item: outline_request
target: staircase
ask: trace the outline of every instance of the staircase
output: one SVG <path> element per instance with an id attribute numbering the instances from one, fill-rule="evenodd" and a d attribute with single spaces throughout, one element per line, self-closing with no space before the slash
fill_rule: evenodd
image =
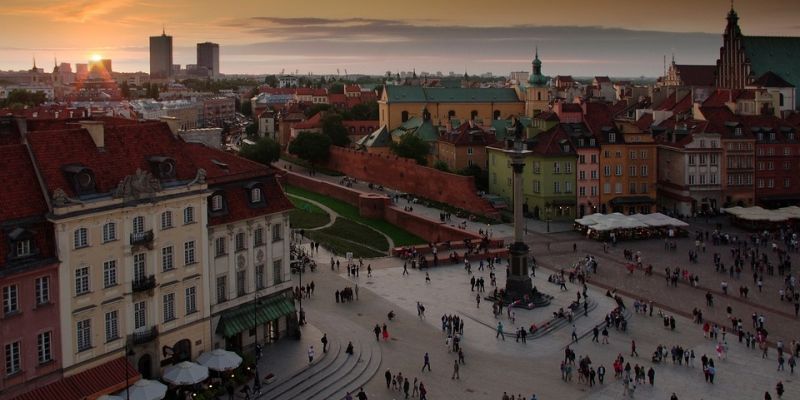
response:
<path id="1" fill-rule="evenodd" d="M 353 393 L 368 382 L 379 370 L 381 362 L 381 350 L 374 338 L 368 335 L 360 335 L 355 338 L 353 355 L 347 355 L 346 350 L 346 344 L 342 344 L 337 341 L 332 341 L 330 350 L 320 361 L 282 380 L 273 383 L 265 387 L 258 399 L 283 400 L 343 399 L 348 391 Z"/>

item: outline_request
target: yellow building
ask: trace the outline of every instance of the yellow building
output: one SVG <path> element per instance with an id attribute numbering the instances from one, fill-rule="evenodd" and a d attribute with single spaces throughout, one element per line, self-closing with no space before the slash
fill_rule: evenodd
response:
<path id="1" fill-rule="evenodd" d="M 427 114 L 434 125 L 445 126 L 450 119 L 468 120 L 472 119 L 486 121 L 500 119 L 505 119 L 522 114 L 525 110 L 525 103 L 519 98 L 515 89 L 507 88 L 450 88 L 386 85 L 379 101 L 379 117 L 381 126 L 387 126 L 390 132 L 414 116 L 423 119 Z"/>

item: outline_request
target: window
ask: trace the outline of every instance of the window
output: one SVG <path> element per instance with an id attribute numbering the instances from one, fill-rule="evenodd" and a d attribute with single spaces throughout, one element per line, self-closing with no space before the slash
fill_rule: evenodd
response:
<path id="1" fill-rule="evenodd" d="M 784 147 L 783 150 L 783 155 L 786 156 L 790 156 L 791 154 L 791 149 L 788 147 Z"/>
<path id="2" fill-rule="evenodd" d="M 568 182 L 564 182 L 564 192 L 567 193 L 572 193 L 572 182 L 566 181 Z"/>
<path id="3" fill-rule="evenodd" d="M 710 158 L 709 156 L 710 161 L 710 165 L 714 166 L 718 165 L 718 158 L 716 154 L 710 154 Z"/>
<path id="4" fill-rule="evenodd" d="M 273 263 L 273 275 L 274 283 L 277 284 L 281 283 L 283 280 L 283 267 L 282 260 L 275 260 Z"/>
<path id="5" fill-rule="evenodd" d="M 580 164 L 584 164 L 586 163 L 585 159 L 585 155 L 579 155 L 579 162 Z"/>
<path id="6" fill-rule="evenodd" d="M 585 171 L 579 171 L 579 180 L 585 180 Z"/>
<path id="7" fill-rule="evenodd" d="M 718 144 L 716 140 L 711 140 L 710 143 L 710 147 L 713 148 L 717 148 L 718 146 Z"/>
<path id="8" fill-rule="evenodd" d="M 279 224 L 274 224 L 272 228 L 272 241 L 275 242 L 282 240 L 283 236 L 282 233 L 283 235 L 282 228 L 283 230 L 282 224 L 278 223 Z"/>
<path id="9" fill-rule="evenodd" d="M 610 183 L 606 182 L 603 186 L 603 190 L 604 194 L 610 194 L 611 192 L 611 188 Z"/>
<path id="10" fill-rule="evenodd" d="M 784 186 L 785 188 L 789 188 L 791 186 L 791 182 L 790 178 L 784 178 Z"/>
<path id="11" fill-rule="evenodd" d="M 49 286 L 49 277 L 45 276 L 44 277 L 36 278 L 35 283 L 35 296 L 37 305 L 41 305 L 49 303 L 50 299 Z"/>
<path id="12" fill-rule="evenodd" d="M 186 315 L 191 314 L 197 311 L 196 302 L 196 287 L 193 286 L 185 289 L 185 301 Z"/>
<path id="13" fill-rule="evenodd" d="M 616 134 L 614 133 L 609 133 L 608 135 L 608 139 L 609 143 L 615 143 L 616 141 Z"/>
<path id="14" fill-rule="evenodd" d="M 259 227 L 254 230 L 254 247 L 259 246 L 264 244 L 263 233 L 263 228 Z"/>
<path id="15" fill-rule="evenodd" d="M 555 183 L 554 181 L 553 192 L 556 193 L 560 193 L 560 182 L 556 181 Z"/>
<path id="16" fill-rule="evenodd" d="M 79 228 L 74 231 L 74 239 L 73 237 L 74 244 L 74 248 L 78 249 L 79 248 L 88 247 L 88 232 L 86 228 Z"/>
<path id="17" fill-rule="evenodd" d="M 597 158 L 597 154 L 592 154 L 591 157 L 591 162 L 592 164 L 596 164 L 598 162 Z"/>
<path id="18" fill-rule="evenodd" d="M 774 180 L 775 179 L 771 178 L 767 180 L 767 187 L 770 188 L 774 188 Z"/>
<path id="19" fill-rule="evenodd" d="M 468 147 L 467 150 L 467 154 L 471 156 L 472 155 L 474 154 L 473 148 L 472 147 Z"/>
<path id="20" fill-rule="evenodd" d="M 758 161 L 757 164 L 757 168 L 760 172 L 761 171 L 765 170 L 765 162 L 763 161 Z"/>
<path id="21" fill-rule="evenodd" d="M 691 165 L 695 165 L 696 163 L 696 156 L 694 155 L 689 155 L 689 159 L 688 164 Z"/>
<path id="22" fill-rule="evenodd" d="M 699 164 L 702 165 L 706 165 L 707 157 L 707 155 L 705 154 L 700 154 L 699 157 Z"/>
<path id="23" fill-rule="evenodd" d="M 216 239 L 215 240 L 215 254 L 217 258 L 226 254 L 225 245 L 225 241 L 226 243 L 225 237 L 220 237 Z"/>
<path id="24" fill-rule="evenodd" d="M 103 225 L 103 241 L 104 243 L 116 240 L 117 239 L 116 234 L 116 224 L 112 222 L 110 222 Z"/>
<path id="25" fill-rule="evenodd" d="M 590 192 L 591 196 L 597 196 L 598 194 L 598 188 L 597 186 L 593 186 L 590 188 L 591 190 Z"/>
<path id="26" fill-rule="evenodd" d="M 618 176 L 622 176 L 623 170 L 623 169 L 622 165 L 616 165 L 615 168 L 615 175 Z"/>
<path id="27" fill-rule="evenodd" d="M 78 352 L 89 350 L 91 347 L 91 319 L 86 319 L 77 322 L 76 334 L 77 344 L 77 348 Z"/>
<path id="28" fill-rule="evenodd" d="M 195 222 L 194 217 L 194 208 L 190 206 L 185 208 L 183 212 L 184 220 L 184 224 L 190 224 Z"/>
<path id="29" fill-rule="evenodd" d="M 648 190 L 648 186 L 647 183 L 641 183 L 641 189 L 640 193 L 644 193 L 646 194 Z"/>
<path id="30" fill-rule="evenodd" d="M 702 185 L 706 184 L 706 175 L 699 175 L 699 184 Z"/>
<path id="31" fill-rule="evenodd" d="M 138 216 L 133 218 L 132 223 L 132 232 L 135 234 L 140 234 L 144 232 L 144 217 L 142 216 Z"/>
<path id="32" fill-rule="evenodd" d="M 705 140 L 701 139 L 699 141 L 699 147 L 701 148 L 705 148 Z"/>
<path id="33" fill-rule="evenodd" d="M 251 203 L 258 203 L 262 201 L 262 193 L 260 188 L 253 188 L 251 191 L 250 195 L 250 199 Z"/>
<path id="34" fill-rule="evenodd" d="M 184 265 L 189 265 L 195 263 L 195 241 L 189 241 L 184 243 Z"/>
<path id="35" fill-rule="evenodd" d="M 634 165 L 633 165 L 629 167 L 629 175 L 633 177 L 635 177 L 637 174 L 637 167 Z"/>
<path id="36" fill-rule="evenodd" d="M 237 296 L 241 297 L 245 295 L 246 293 L 246 270 L 239 270 L 241 271 L 237 271 L 236 276 Z"/>
<path id="37" fill-rule="evenodd" d="M 618 182 L 616 183 L 615 184 L 615 193 L 620 194 L 622 193 L 622 183 Z"/>
<path id="38" fill-rule="evenodd" d="M 223 198 L 221 194 L 217 194 L 212 196 L 211 203 L 211 207 L 212 211 L 221 211 L 223 208 Z"/>
<path id="39" fill-rule="evenodd" d="M 19 341 L 5 344 L 5 367 L 6 375 L 9 376 L 17 373 L 21 371 L 21 345 Z"/>
<path id="40" fill-rule="evenodd" d="M 168 271 L 174 269 L 173 252 L 173 246 L 168 246 L 163 248 L 162 249 L 161 253 L 162 261 L 162 271 Z"/>
<path id="41" fill-rule="evenodd" d="M 133 279 L 136 283 L 144 280 L 146 276 L 146 257 L 145 253 L 139 253 L 134 255 L 134 260 Z"/>
<path id="42" fill-rule="evenodd" d="M 44 364 L 52 360 L 52 332 L 48 331 L 37 335 L 37 342 L 38 364 Z"/>
<path id="43" fill-rule="evenodd" d="M 261 265 L 257 265 L 255 268 L 255 281 L 256 289 L 259 290 L 264 288 L 265 287 L 264 280 L 264 270 L 265 266 L 263 264 Z"/>
<path id="44" fill-rule="evenodd" d="M 27 256 L 32 255 L 32 247 L 31 240 L 20 240 L 16 242 L 15 253 L 16 257 L 23 257 Z"/>
<path id="45" fill-rule="evenodd" d="M 5 315 L 13 314 L 19 311 L 19 306 L 18 289 L 17 285 L 11 285 L 3 287 L 3 310 Z"/>
<path id="46" fill-rule="evenodd" d="M 163 314 L 164 322 L 171 321 L 175 319 L 175 297 L 174 293 L 170 293 L 163 296 Z"/>
<path id="47" fill-rule="evenodd" d="M 217 291 L 217 303 L 221 303 L 226 301 L 226 295 L 227 291 L 226 286 L 227 281 L 226 276 L 218 276 L 217 279 L 216 289 Z"/>
<path id="48" fill-rule="evenodd" d="M 630 182 L 629 185 L 629 193 L 631 194 L 635 194 L 636 192 L 636 183 L 632 182 Z"/>
<path id="49" fill-rule="evenodd" d="M 592 170 L 591 173 L 591 179 L 595 180 L 599 179 L 599 172 L 596 170 Z"/>
<path id="50" fill-rule="evenodd" d="M 106 342 L 110 342 L 115 340 L 119 338 L 118 317 L 118 311 L 114 310 L 105 314 L 105 330 Z"/>
<path id="51" fill-rule="evenodd" d="M 773 169 L 774 171 L 774 162 L 770 161 L 767 164 L 768 170 L 772 171 Z"/>
<path id="52" fill-rule="evenodd" d="M 89 292 L 89 267 L 87 266 L 76 268 L 75 275 L 75 295 L 81 295 Z"/>
<path id="53" fill-rule="evenodd" d="M 594 138 L 590 138 L 589 141 L 589 145 L 593 147 L 595 146 L 595 140 Z"/>
<path id="54" fill-rule="evenodd" d="M 540 193 L 540 181 L 536 180 L 534 180 L 533 183 L 533 192 L 536 193 Z"/>
<path id="55" fill-rule="evenodd" d="M 606 150 L 604 152 L 604 158 L 610 158 L 610 151 Z"/>
<path id="56" fill-rule="evenodd" d="M 146 303 L 143 301 L 134 303 L 134 329 L 137 330 L 144 328 L 146 325 Z"/>
<path id="57" fill-rule="evenodd" d="M 622 156 L 622 155 L 621 151 L 616 151 L 615 153 L 615 157 L 617 158 L 621 158 Z"/>
<path id="58" fill-rule="evenodd" d="M 560 163 L 558 162 L 554 162 L 553 165 L 553 173 L 560 173 Z"/>
<path id="59" fill-rule="evenodd" d="M 784 170 L 788 170 L 791 169 L 791 162 L 789 161 L 784 161 L 783 164 L 783 168 Z"/>
<path id="60" fill-rule="evenodd" d="M 713 172 L 710 176 L 709 183 L 711 184 L 715 184 L 717 183 L 717 179 L 715 174 Z"/>
<path id="61" fill-rule="evenodd" d="M 241 251 L 245 249 L 245 234 L 242 232 L 240 232 L 235 235 L 234 240 L 235 238 L 235 247 L 236 251 Z"/>
<path id="62" fill-rule="evenodd" d="M 580 186 L 579 189 L 579 196 L 586 196 L 586 191 L 584 186 Z"/>
<path id="63" fill-rule="evenodd" d="M 535 161 L 533 165 L 534 172 L 535 174 L 539 174 L 541 171 L 541 166 L 539 161 Z"/>
<path id="64" fill-rule="evenodd" d="M 161 215 L 161 228 L 162 230 L 171 228 L 173 227 L 172 220 L 172 212 L 170 211 L 164 211 Z"/>
<path id="65" fill-rule="evenodd" d="M 607 165 L 605 166 L 604 167 L 604 176 L 608 177 L 609 176 L 611 175 L 611 167 Z"/>
<path id="66" fill-rule="evenodd" d="M 565 162 L 564 167 L 565 165 L 565 172 L 569 174 L 570 173 L 572 173 L 572 164 L 569 162 Z"/>
<path id="67" fill-rule="evenodd" d="M 635 151 L 630 151 L 630 159 L 633 160 L 637 159 L 637 152 Z"/>
<path id="68" fill-rule="evenodd" d="M 642 165 L 641 168 L 641 176 L 644 177 L 648 176 L 648 170 L 647 165 Z"/>
<path id="69" fill-rule="evenodd" d="M 109 260 L 103 263 L 103 287 L 107 287 L 106 288 L 114 286 L 117 284 L 117 260 Z"/>
<path id="70" fill-rule="evenodd" d="M 689 175 L 688 178 L 688 182 L 690 185 L 694 185 L 695 183 L 695 176 L 693 175 Z"/>

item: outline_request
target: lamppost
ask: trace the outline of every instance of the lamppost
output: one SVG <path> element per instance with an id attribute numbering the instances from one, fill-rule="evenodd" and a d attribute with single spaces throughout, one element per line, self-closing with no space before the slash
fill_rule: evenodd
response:
<path id="1" fill-rule="evenodd" d="M 129 357 L 134 356 L 135 354 L 132 349 L 129 348 L 129 343 L 126 337 L 124 350 L 125 352 L 125 356 L 126 364 L 123 366 L 125 371 L 125 396 L 126 400 L 130 400 L 130 395 L 129 390 L 130 392 L 128 381 L 129 383 L 129 371 L 127 363 Z"/>
<path id="2" fill-rule="evenodd" d="M 546 222 L 546 230 L 549 234 L 550 230 L 550 226 L 552 206 L 549 202 L 545 204 Z"/>

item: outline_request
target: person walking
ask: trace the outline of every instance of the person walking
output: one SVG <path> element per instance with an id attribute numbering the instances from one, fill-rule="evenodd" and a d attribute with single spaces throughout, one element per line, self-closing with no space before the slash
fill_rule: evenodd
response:
<path id="1" fill-rule="evenodd" d="M 309 363 L 310 365 L 313 361 L 315 354 L 314 348 L 313 345 L 310 345 L 308 351 L 308 355 Z"/>
<path id="2" fill-rule="evenodd" d="M 599 344 L 599 338 L 598 340 L 599 335 L 599 331 L 598 326 L 595 326 L 592 331 L 593 336 L 592 338 L 592 342 L 598 342 Z"/>
<path id="3" fill-rule="evenodd" d="M 578 340 L 577 332 L 576 331 L 576 327 L 574 323 L 572 326 L 572 332 L 571 337 L 573 342 L 577 342 Z"/>
<path id="4" fill-rule="evenodd" d="M 407 377 L 405 377 L 404 380 L 403 387 L 403 391 L 406 399 L 410 398 L 409 397 L 410 383 Z"/>
<path id="5" fill-rule="evenodd" d="M 501 337 L 503 341 L 505 340 L 504 335 L 503 329 L 503 325 L 501 321 L 498 321 L 498 323 L 496 329 L 496 338 L 499 337 Z"/>
<path id="6" fill-rule="evenodd" d="M 635 340 L 631 340 L 631 357 L 633 357 L 635 355 L 637 357 L 639 356 L 637 351 L 636 350 L 636 345 Z"/>
<path id="7" fill-rule="evenodd" d="M 390 389 L 390 384 L 392 379 L 392 375 L 389 369 L 386 369 L 384 376 L 385 374 L 386 385 L 387 389 Z"/>
<path id="8" fill-rule="evenodd" d="M 454 360 L 453 369 L 453 374 L 451 377 L 451 379 L 460 379 L 459 372 L 459 364 L 458 360 Z"/>
<path id="9" fill-rule="evenodd" d="M 377 324 L 376 324 L 373 330 L 374 333 L 376 338 L 376 341 L 380 341 L 381 327 Z"/>
<path id="10" fill-rule="evenodd" d="M 652 367 L 650 367 L 647 373 L 649 382 L 652 387 L 654 385 L 655 371 Z"/>
<path id="11" fill-rule="evenodd" d="M 480 294 L 476 294 L 476 308 L 479 308 L 480 304 Z"/>
<path id="12" fill-rule="evenodd" d="M 327 353 L 327 349 L 328 341 L 326 333 L 324 333 L 322 339 L 321 337 L 321 342 L 323 345 L 323 353 Z"/>
<path id="13" fill-rule="evenodd" d="M 429 354 L 427 351 L 424 355 L 424 363 L 421 371 L 424 371 L 427 366 L 429 373 L 431 370 L 431 368 Z"/>
<path id="14" fill-rule="evenodd" d="M 364 391 L 363 387 L 361 387 L 356 397 L 357 397 L 358 400 L 368 400 L 368 396 L 367 395 Z"/>
<path id="15" fill-rule="evenodd" d="M 606 371 L 605 367 L 601 364 L 598 368 L 596 372 L 599 383 L 602 384 L 604 383 L 604 378 Z"/>

